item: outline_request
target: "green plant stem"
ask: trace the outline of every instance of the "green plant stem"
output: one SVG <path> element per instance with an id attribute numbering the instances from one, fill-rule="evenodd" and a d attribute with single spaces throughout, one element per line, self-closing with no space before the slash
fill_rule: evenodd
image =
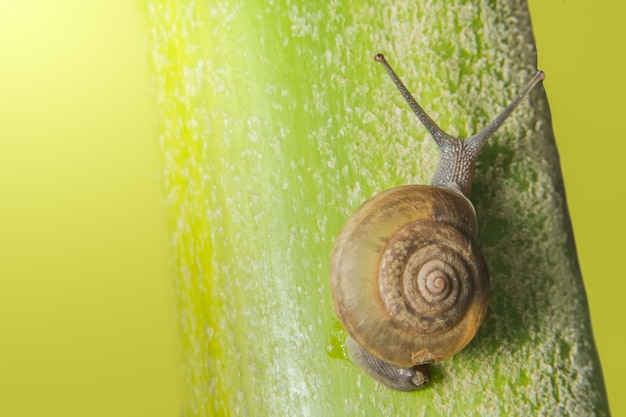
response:
<path id="1" fill-rule="evenodd" d="M 319 416 L 342 415 L 401 416 L 442 415 L 609 415 L 608 406 L 571 230 L 547 102 L 543 89 L 535 90 L 490 141 L 479 158 L 472 194 L 479 220 L 479 239 L 491 274 L 492 294 L 486 321 L 468 348 L 434 368 L 430 388 L 411 394 L 392 391 L 375 382 L 345 358 L 345 334 L 333 312 L 328 279 L 329 257 L 337 234 L 350 213 L 365 200 L 387 188 L 408 183 L 427 183 L 436 165 L 437 150 L 373 57 L 382 51 L 429 114 L 449 133 L 467 137 L 485 125 L 518 93 L 535 71 L 536 58 L 527 6 L 521 1 L 388 1 L 311 3 L 236 1 L 146 0 L 167 194 L 176 278 L 175 283 L 184 372 L 184 415 Z"/>

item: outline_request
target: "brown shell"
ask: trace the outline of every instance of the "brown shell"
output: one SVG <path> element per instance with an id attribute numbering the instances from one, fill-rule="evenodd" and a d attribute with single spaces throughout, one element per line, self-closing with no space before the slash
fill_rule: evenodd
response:
<path id="1" fill-rule="evenodd" d="M 475 211 L 470 201 L 459 192 L 450 189 L 421 185 L 408 185 L 384 191 L 365 203 L 351 216 L 338 237 L 331 259 L 331 285 L 336 313 L 351 337 L 366 351 L 384 361 L 404 367 L 440 361 L 458 352 L 473 338 L 485 315 L 489 291 L 488 273 L 484 260 L 476 243 L 477 227 Z"/>

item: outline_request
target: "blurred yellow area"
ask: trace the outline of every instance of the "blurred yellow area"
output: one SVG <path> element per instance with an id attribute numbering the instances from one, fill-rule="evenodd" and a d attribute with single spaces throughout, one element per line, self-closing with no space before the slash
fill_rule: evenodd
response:
<path id="1" fill-rule="evenodd" d="M 530 0 L 529 4 L 539 56 L 538 65 L 547 75 L 544 85 L 547 90 L 566 188 L 568 204 L 590 308 L 595 340 L 602 364 L 611 410 L 614 416 L 626 415 L 626 396 L 622 395 L 623 381 L 626 370 L 626 335 L 623 324 L 626 318 L 624 295 L 626 291 L 626 272 L 620 263 L 626 248 L 626 220 L 621 180 L 625 179 L 626 140 L 621 120 L 624 116 L 626 89 L 626 31 L 623 21 L 626 3 L 602 3 L 563 0 L 553 1 Z"/>
<path id="2" fill-rule="evenodd" d="M 0 353 L 0 416 L 158 417 L 179 415 L 177 354 L 168 270 L 167 243 L 152 103 L 149 88 L 149 68 L 140 11 L 135 3 L 127 0 L 53 1 L 0 1 Z"/>
<path id="3" fill-rule="evenodd" d="M 0 291 L 0 416 L 178 416 L 179 385 L 165 224 L 149 80 L 148 55 L 138 3 L 126 0 L 29 0 L 0 0 Z M 598 346 L 614 415 L 626 415 L 626 398 L 620 395 L 621 377 L 626 373 L 626 337 L 623 329 L 625 281 L 620 263 L 626 230 L 621 183 L 626 148 L 621 121 L 626 91 L 626 32 L 621 21 L 626 5 L 612 10 L 590 2 L 530 0 L 539 54 L 539 67 L 548 73 L 545 84 L 550 100 L 572 218 Z"/>

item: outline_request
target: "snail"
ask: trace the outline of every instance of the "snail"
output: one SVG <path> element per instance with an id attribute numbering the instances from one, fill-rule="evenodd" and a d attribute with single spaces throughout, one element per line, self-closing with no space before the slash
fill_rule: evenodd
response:
<path id="1" fill-rule="evenodd" d="M 331 257 L 330 281 L 335 312 L 348 333 L 347 348 L 349 358 L 375 379 L 391 388 L 402 391 L 412 391 L 424 387 L 428 382 L 428 365 L 448 358 L 460 351 L 471 341 L 485 317 L 489 296 L 489 279 L 486 263 L 477 244 L 477 223 L 475 209 L 468 198 L 477 157 L 483 145 L 535 86 L 545 78 L 543 71 L 538 71 L 520 94 L 482 131 L 465 139 L 455 138 L 444 132 L 425 112 L 413 97 L 381 53 L 374 58 L 383 65 L 394 83 L 417 117 L 430 133 L 440 150 L 440 158 L 430 185 L 404 185 L 384 191 L 367 201 L 352 214 L 338 236 Z"/>

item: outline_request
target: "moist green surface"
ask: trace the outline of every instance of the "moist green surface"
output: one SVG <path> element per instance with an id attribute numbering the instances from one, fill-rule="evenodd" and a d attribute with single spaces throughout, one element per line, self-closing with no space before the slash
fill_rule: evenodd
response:
<path id="1" fill-rule="evenodd" d="M 437 149 L 373 56 L 382 51 L 430 116 L 451 134 L 467 136 L 482 128 L 517 95 L 535 71 L 535 54 L 527 7 L 513 2 L 329 2 L 322 7 L 285 2 L 226 1 L 208 4 L 191 1 L 146 0 L 158 108 L 164 182 L 169 209 L 179 326 L 182 338 L 185 384 L 183 415 L 329 416 L 462 415 L 608 415 L 608 407 L 589 322 L 587 306 L 573 243 L 544 89 L 535 90 L 488 143 L 479 158 L 471 198 L 477 210 L 480 242 L 491 274 L 491 299 L 484 324 L 466 350 L 433 368 L 430 387 L 416 393 L 398 393 L 381 386 L 345 359 L 345 335 L 333 312 L 328 279 L 329 259 L 336 235 L 351 212 L 368 198 L 388 188 L 409 183 L 428 183 L 437 161 Z"/>

